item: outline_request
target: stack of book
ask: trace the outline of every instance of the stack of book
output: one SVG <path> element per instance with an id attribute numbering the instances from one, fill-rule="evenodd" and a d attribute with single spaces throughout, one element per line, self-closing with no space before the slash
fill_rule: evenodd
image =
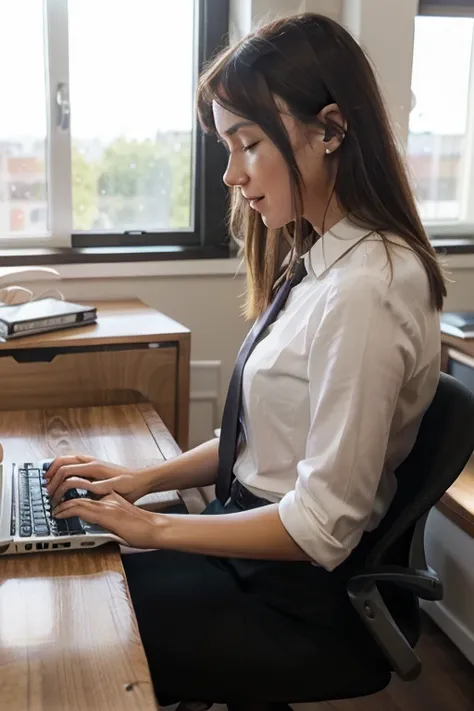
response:
<path id="1" fill-rule="evenodd" d="M 0 306 L 0 337 L 7 340 L 19 337 L 85 325 L 95 322 L 97 318 L 97 311 L 96 307 L 82 305 L 54 298 L 44 298 L 30 301 L 22 304 L 6 305 Z"/>

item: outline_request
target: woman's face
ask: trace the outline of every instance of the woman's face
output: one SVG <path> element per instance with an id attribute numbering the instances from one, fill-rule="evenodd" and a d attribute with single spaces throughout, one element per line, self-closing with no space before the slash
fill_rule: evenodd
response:
<path id="1" fill-rule="evenodd" d="M 290 173 L 285 160 L 276 146 L 258 125 L 245 120 L 214 102 L 213 107 L 214 118 L 217 131 L 229 154 L 228 165 L 223 177 L 227 186 L 240 188 L 242 196 L 249 201 L 250 207 L 260 213 L 263 221 L 268 228 L 277 229 L 291 222 L 295 217 L 292 201 Z M 303 180 L 303 212 L 305 217 L 311 221 L 312 203 L 317 202 L 327 193 L 328 177 L 324 162 L 327 143 L 323 143 L 321 131 L 309 131 L 288 114 L 282 114 L 282 120 L 290 138 L 291 143 Z"/>

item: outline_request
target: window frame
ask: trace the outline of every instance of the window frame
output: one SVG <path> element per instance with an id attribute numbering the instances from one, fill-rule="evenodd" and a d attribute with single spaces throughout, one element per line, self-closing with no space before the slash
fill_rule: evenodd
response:
<path id="1" fill-rule="evenodd" d="M 474 17 L 474 5 L 472 0 L 419 0 L 418 11 L 417 15 L 428 15 L 452 17 Z"/>
<path id="2" fill-rule="evenodd" d="M 458 220 L 424 220 L 423 224 L 432 244 L 436 250 L 445 253 L 469 253 L 474 251 L 474 200 L 467 200 L 466 195 L 474 177 L 474 127 L 468 117 L 467 121 L 466 142 L 469 147 L 468 153 L 471 157 L 464 167 L 461 190 L 464 196 L 462 203 L 464 209 L 462 218 Z M 433 16 L 440 17 L 459 17 L 474 18 L 474 0 L 420 0 L 416 16 L 421 17 Z M 474 40 L 471 55 L 471 68 L 469 84 L 469 94 L 474 97 Z M 474 109 L 470 109 L 469 114 L 474 116 Z"/>
<path id="3" fill-rule="evenodd" d="M 205 251 L 224 248 L 229 251 L 224 245 L 227 235 L 226 223 L 227 217 L 227 194 L 222 179 L 226 164 L 225 154 L 212 136 L 205 135 L 194 117 L 194 130 L 195 140 L 193 148 L 194 166 L 193 182 L 194 188 L 194 229 L 186 230 L 167 230 L 137 234 L 135 231 L 131 234 L 115 232 L 100 233 L 72 231 L 72 248 L 97 247 L 145 247 L 149 246 L 201 248 Z M 221 45 L 229 30 L 229 0 L 195 0 L 197 7 L 195 15 L 195 31 L 198 38 L 195 59 L 197 67 L 195 77 L 204 65 Z"/>
<path id="4" fill-rule="evenodd" d="M 67 0 L 44 0 L 44 30 L 47 132 L 48 149 L 46 166 L 49 221 L 47 236 L 22 234 L 18 236 L 0 237 L 0 264 L 6 264 L 12 258 L 15 264 L 39 262 L 49 258 L 48 263 L 87 261 L 118 261 L 121 257 L 127 259 L 135 252 L 134 259 L 142 254 L 148 259 L 167 259 L 228 257 L 231 253 L 227 227 L 227 192 L 222 180 L 226 165 L 225 153 L 214 138 L 203 133 L 194 114 L 192 157 L 192 180 L 194 217 L 191 229 L 123 232 L 79 232 L 73 230 L 71 155 L 71 137 L 69 128 L 62 130 L 58 127 L 58 107 L 56 89 L 63 82 L 69 88 L 68 21 Z M 228 39 L 229 29 L 229 0 L 195 0 L 195 31 L 194 76 L 195 82 L 203 66 Z"/>

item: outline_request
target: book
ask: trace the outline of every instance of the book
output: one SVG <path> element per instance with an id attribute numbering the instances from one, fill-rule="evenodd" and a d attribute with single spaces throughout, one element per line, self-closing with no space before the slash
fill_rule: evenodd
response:
<path id="1" fill-rule="evenodd" d="M 6 340 L 61 329 L 86 325 L 95 322 L 97 318 L 97 307 L 83 305 L 54 298 L 45 298 L 30 301 L 20 304 L 0 306 L 0 337 Z"/>
<path id="2" fill-rule="evenodd" d="M 440 315 L 440 322 L 441 332 L 452 336 L 464 339 L 474 338 L 474 312 L 445 312 Z"/>

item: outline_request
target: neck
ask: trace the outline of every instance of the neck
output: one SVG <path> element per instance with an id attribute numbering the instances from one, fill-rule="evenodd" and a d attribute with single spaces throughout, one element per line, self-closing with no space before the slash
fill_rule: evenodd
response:
<path id="1" fill-rule="evenodd" d="M 312 200 L 309 207 L 305 212 L 305 217 L 312 225 L 316 233 L 321 236 L 341 220 L 347 213 L 339 205 L 336 197 L 333 192 L 328 205 L 328 198 L 320 200 Z"/>

